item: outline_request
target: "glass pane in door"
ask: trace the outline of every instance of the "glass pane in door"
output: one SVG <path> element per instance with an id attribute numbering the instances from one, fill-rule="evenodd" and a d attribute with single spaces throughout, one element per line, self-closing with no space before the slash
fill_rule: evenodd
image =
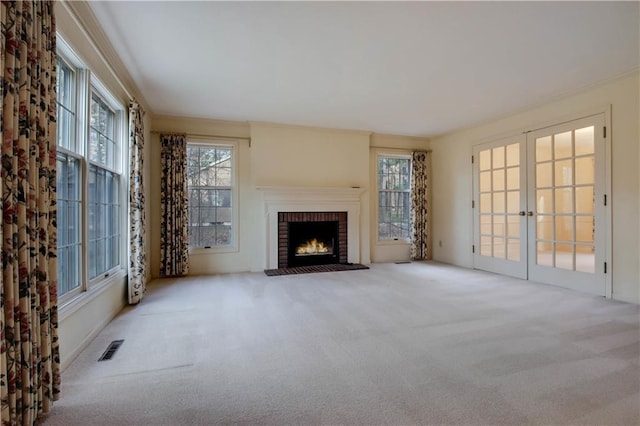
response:
<path id="1" fill-rule="evenodd" d="M 535 187 L 536 203 L 535 210 L 536 264 L 554 268 L 593 273 L 595 269 L 594 245 L 595 225 L 594 181 L 595 171 L 594 128 L 591 126 L 542 137 L 535 140 Z"/>
<path id="2" fill-rule="evenodd" d="M 520 219 L 519 215 L 520 193 L 520 143 L 516 143 L 485 150 L 479 152 L 479 176 L 480 248 L 480 256 L 519 261 L 521 238 L 519 229 Z"/>

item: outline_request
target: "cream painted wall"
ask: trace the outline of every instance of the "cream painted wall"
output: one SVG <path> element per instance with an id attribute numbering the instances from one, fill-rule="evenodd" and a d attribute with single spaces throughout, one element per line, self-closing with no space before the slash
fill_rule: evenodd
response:
<path id="1" fill-rule="evenodd" d="M 250 150 L 248 141 L 238 141 L 237 145 L 238 165 L 237 175 L 238 183 L 238 208 L 240 224 L 238 238 L 238 250 L 225 253 L 216 253 L 212 250 L 208 251 L 204 250 L 190 255 L 190 274 L 194 275 L 248 271 L 251 266 L 251 255 L 253 219 L 252 205 L 253 189 L 251 185 Z M 159 132 L 166 132 L 187 133 L 193 135 L 215 135 L 244 138 L 251 136 L 248 123 L 180 117 L 153 116 L 152 121 L 153 130 Z M 155 278 L 159 277 L 160 266 L 161 208 L 160 198 L 161 168 L 160 156 L 161 148 L 159 134 L 152 133 L 148 159 L 151 165 L 151 180 L 150 184 L 151 198 L 149 231 L 151 242 L 150 273 Z"/>
<path id="2" fill-rule="evenodd" d="M 368 156 L 369 132 L 349 131 L 258 123 L 251 123 L 252 149 L 251 167 L 255 184 L 267 186 L 309 186 L 326 187 L 341 186 L 345 187 L 358 186 L 364 188 L 368 187 Z"/>
<path id="3" fill-rule="evenodd" d="M 126 302 L 125 278 L 117 275 L 111 282 L 90 296 L 83 299 L 77 309 L 72 306 L 69 313 L 63 315 L 64 309 L 60 310 L 59 333 L 61 368 L 66 369 L 69 365 L 79 354 L 98 334 L 124 307 Z"/>
<path id="4" fill-rule="evenodd" d="M 78 299 L 59 308 L 59 331 L 60 353 L 62 368 L 66 368 L 75 357 L 124 306 L 126 302 L 126 268 L 128 264 L 125 260 L 123 269 L 113 276 L 111 280 L 94 289 L 80 295 Z M 115 75 L 114 70 L 124 68 L 115 61 L 109 61 L 104 54 L 100 54 L 96 46 L 106 46 L 100 43 L 99 31 L 93 33 L 93 42 L 89 40 L 83 28 L 91 27 L 92 22 L 86 14 L 86 4 L 78 3 L 56 2 L 55 7 L 57 31 L 72 48 L 79 58 L 125 108 L 129 105 L 130 95 L 136 96 L 145 109 L 148 110 L 132 86 L 121 84 L 121 80 L 130 81 L 121 73 Z M 150 120 L 148 116 L 144 119 L 145 133 L 145 140 L 149 140 Z M 147 161 L 144 170 L 144 175 L 147 183 L 150 181 L 150 165 Z M 149 206 L 150 190 L 147 184 L 145 206 Z M 149 244 L 147 244 L 147 259 L 151 253 Z"/>
<path id="5" fill-rule="evenodd" d="M 365 132 L 279 125 L 264 123 L 251 123 L 252 146 L 251 151 L 251 172 L 254 186 L 341 187 L 360 187 L 368 190 L 362 195 L 360 225 L 360 263 L 370 263 L 370 247 L 369 230 L 370 226 L 369 203 L 369 133 Z M 266 258 L 263 253 L 265 244 L 264 223 L 261 200 L 255 206 L 258 213 L 255 217 L 256 222 L 261 224 L 261 232 L 254 235 L 261 237 L 256 251 L 252 270 L 263 270 Z"/>
<path id="6" fill-rule="evenodd" d="M 580 117 L 598 110 L 603 111 L 610 105 L 612 111 L 610 127 L 612 157 L 610 161 L 612 188 L 611 198 L 612 226 L 612 257 L 610 261 L 614 299 L 640 303 L 640 285 L 638 263 L 639 255 L 639 209 L 640 191 L 638 165 L 640 139 L 639 120 L 640 113 L 638 92 L 639 88 L 639 72 L 557 100 L 521 113 L 432 139 L 433 161 L 434 256 L 435 260 L 467 267 L 474 267 L 471 249 L 473 238 L 471 201 L 472 197 L 471 152 L 474 145 L 502 137 Z"/>
<path id="7" fill-rule="evenodd" d="M 180 117 L 154 116 L 152 120 L 153 131 L 182 132 L 192 135 L 217 135 L 235 137 L 251 137 L 251 147 L 247 141 L 239 142 L 238 186 L 239 202 L 238 251 L 227 253 L 200 251 L 190 256 L 190 274 L 195 275 L 264 270 L 266 266 L 266 226 L 262 193 L 255 188 L 259 186 L 359 187 L 369 188 L 369 134 L 364 132 L 325 129 L 257 123 L 232 122 Z M 151 165 L 151 198 L 149 231 L 151 235 L 151 275 L 159 277 L 160 257 L 160 184 L 161 176 L 159 134 L 152 134 L 148 159 Z M 362 199 L 361 216 L 361 262 L 370 263 L 369 232 L 369 198 L 366 192 Z"/>
<path id="8" fill-rule="evenodd" d="M 380 134 L 373 133 L 370 139 L 370 188 L 372 188 L 370 198 L 370 208 L 371 224 L 370 228 L 371 248 L 371 260 L 375 263 L 406 261 L 410 261 L 410 246 L 408 242 L 404 241 L 378 241 L 378 224 L 377 167 L 377 156 L 383 154 L 392 154 L 411 155 L 412 152 L 418 150 L 426 150 L 430 148 L 430 144 L 428 138 L 422 138 Z"/>

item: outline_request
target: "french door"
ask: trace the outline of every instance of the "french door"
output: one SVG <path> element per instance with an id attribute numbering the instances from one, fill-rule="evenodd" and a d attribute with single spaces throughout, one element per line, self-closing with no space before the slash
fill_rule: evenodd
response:
<path id="1" fill-rule="evenodd" d="M 525 279 L 527 278 L 527 222 L 523 215 L 527 205 L 526 190 L 526 136 L 521 136 L 500 140 L 474 148 L 474 178 L 475 195 L 473 205 L 475 211 L 474 266 L 477 268 Z"/>
<path id="2" fill-rule="evenodd" d="M 605 264 L 606 242 L 604 115 L 600 114 L 474 147 L 474 267 L 520 278 L 567 287 L 601 295 L 606 295 Z"/>

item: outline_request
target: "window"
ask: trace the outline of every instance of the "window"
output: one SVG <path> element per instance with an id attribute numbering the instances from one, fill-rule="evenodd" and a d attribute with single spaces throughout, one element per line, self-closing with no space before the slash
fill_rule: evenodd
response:
<path id="1" fill-rule="evenodd" d="M 62 296 L 68 293 L 76 293 L 81 286 L 81 264 L 80 259 L 82 255 L 81 228 L 82 203 L 81 194 L 81 158 L 77 151 L 78 146 L 76 138 L 76 75 L 75 69 L 59 58 L 57 62 L 57 114 L 58 118 L 57 129 L 57 197 L 58 275 L 58 295 Z"/>
<path id="2" fill-rule="evenodd" d="M 379 155 L 378 160 L 378 236 L 379 240 L 392 240 L 409 239 L 410 235 L 410 192 L 411 158 L 406 156 Z"/>
<path id="3" fill-rule="evenodd" d="M 57 204 L 58 260 L 58 295 L 62 303 L 104 279 L 108 273 L 121 265 L 121 244 L 123 207 L 121 188 L 122 173 L 123 109 L 90 74 L 60 38 L 57 66 Z"/>
<path id="4" fill-rule="evenodd" d="M 202 144 L 189 142 L 187 148 L 187 172 L 189 203 L 189 246 L 193 248 L 233 247 L 235 239 L 234 234 L 234 211 L 235 205 L 234 182 L 234 149 L 233 145 Z"/>
<path id="5" fill-rule="evenodd" d="M 120 175 L 115 171 L 118 167 L 117 159 L 118 145 L 115 138 L 117 132 L 116 121 L 116 114 L 97 93 L 92 93 L 90 106 L 89 147 L 89 177 L 88 181 L 89 209 L 89 278 L 92 279 L 114 268 L 119 265 L 120 228 L 119 224 L 120 208 Z"/>
<path id="6" fill-rule="evenodd" d="M 72 151 L 76 151 L 75 125 L 76 127 L 76 77 L 74 69 L 58 58 L 57 63 L 57 140 L 58 146 Z"/>

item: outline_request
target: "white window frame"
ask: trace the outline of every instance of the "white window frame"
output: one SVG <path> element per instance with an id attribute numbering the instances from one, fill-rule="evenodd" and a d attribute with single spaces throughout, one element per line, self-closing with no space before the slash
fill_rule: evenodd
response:
<path id="1" fill-rule="evenodd" d="M 75 97 L 75 138 L 76 152 L 57 145 L 57 135 L 56 138 L 56 151 L 71 157 L 79 161 L 80 177 L 80 199 L 81 203 L 80 214 L 80 248 L 80 285 L 57 298 L 60 306 L 67 304 L 82 295 L 87 289 L 85 252 L 87 248 L 86 243 L 86 218 L 85 214 L 86 194 L 85 188 L 86 184 L 84 151 L 85 141 L 85 133 L 82 126 L 83 118 L 83 112 L 87 106 L 84 100 L 86 96 L 86 84 L 88 76 L 87 72 L 83 67 L 82 61 L 62 38 L 58 37 L 57 43 L 58 59 L 74 71 L 75 77 L 75 83 L 74 87 Z"/>
<path id="2" fill-rule="evenodd" d="M 75 125 L 73 130 L 76 148 L 79 148 L 80 145 L 78 141 L 79 137 L 78 132 L 79 128 L 78 123 L 78 111 L 79 107 L 78 102 L 78 93 L 82 76 L 80 71 L 77 66 L 64 55 L 60 54 L 57 59 L 73 71 L 74 76 L 73 89 L 73 93 L 74 97 L 73 102 L 72 111 L 75 115 Z M 80 183 L 79 181 L 80 192 L 79 196 L 80 200 L 80 257 L 82 257 L 84 248 L 83 229 L 84 220 L 83 219 L 83 211 L 82 206 L 84 202 L 83 196 L 82 156 L 78 153 L 58 145 L 58 136 L 56 133 L 56 152 L 77 160 L 79 164 Z M 79 267 L 79 286 L 68 291 L 59 297 L 60 301 L 68 300 L 75 297 L 84 290 L 84 271 L 83 273 L 82 263 Z"/>
<path id="3" fill-rule="evenodd" d="M 411 237 L 403 238 L 380 238 L 379 225 L 380 227 L 380 209 L 379 205 L 380 201 L 380 190 L 378 181 L 379 169 L 379 158 L 396 158 L 409 160 L 410 168 L 409 180 L 411 181 L 411 167 L 412 155 L 410 151 L 403 152 L 395 151 L 391 152 L 383 150 L 379 150 L 375 156 L 375 224 L 376 244 L 381 246 L 388 245 L 407 245 L 411 243 Z M 407 192 L 410 192 L 410 187 Z"/>
<path id="4" fill-rule="evenodd" d="M 224 246 L 198 247 L 189 247 L 189 251 L 190 255 L 200 255 L 226 253 L 235 253 L 239 251 L 239 226 L 238 203 L 239 197 L 238 178 L 238 161 L 239 145 L 238 141 L 232 141 L 223 139 L 209 138 L 203 138 L 188 136 L 187 140 L 187 144 L 192 146 L 197 145 L 207 147 L 218 147 L 231 148 L 232 156 L 231 187 L 232 213 L 232 235 L 231 244 Z"/>
<path id="5" fill-rule="evenodd" d="M 88 184 L 89 170 L 90 164 L 119 175 L 119 203 L 120 207 L 119 234 L 119 264 L 99 274 L 93 278 L 89 279 L 89 249 L 88 245 L 89 227 L 88 220 L 85 221 L 86 242 L 85 255 L 86 276 L 89 290 L 96 287 L 113 275 L 126 268 L 126 255 L 128 251 L 127 239 L 128 233 L 128 177 L 125 171 L 124 154 L 128 153 L 127 132 L 125 123 L 125 108 L 94 75 L 90 75 L 90 87 L 87 99 L 87 104 L 85 129 L 86 133 L 85 152 L 85 181 L 84 188 L 86 192 L 85 215 L 88 219 L 89 203 Z M 114 167 L 107 166 L 89 159 L 90 128 L 89 121 L 91 97 L 94 92 L 102 101 L 113 110 L 115 122 L 114 138 L 116 142 L 116 150 L 114 154 Z"/>
<path id="6" fill-rule="evenodd" d="M 81 245 L 80 286 L 58 297 L 61 320 L 85 304 L 87 296 L 94 297 L 116 279 L 122 278 L 126 275 L 128 250 L 128 178 L 126 158 L 128 153 L 126 109 L 91 72 L 69 44 L 57 33 L 57 48 L 58 58 L 75 71 L 76 152 L 56 145 L 58 151 L 79 160 L 80 165 L 81 233 Z M 116 170 L 97 163 L 98 166 L 120 174 L 119 193 L 120 213 L 119 228 L 119 265 L 89 281 L 88 210 L 89 206 L 88 185 L 89 162 L 88 158 L 90 98 L 93 91 L 116 113 L 116 127 L 113 139 L 117 140 L 115 158 Z"/>

